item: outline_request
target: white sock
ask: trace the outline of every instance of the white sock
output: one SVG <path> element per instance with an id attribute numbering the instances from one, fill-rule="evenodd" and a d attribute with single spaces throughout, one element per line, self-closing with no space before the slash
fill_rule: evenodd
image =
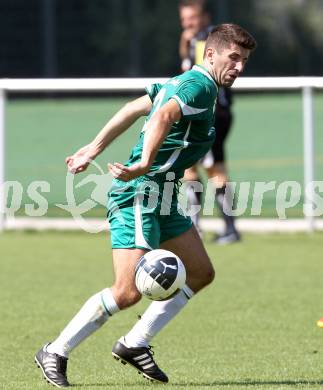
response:
<path id="1" fill-rule="evenodd" d="M 67 357 L 70 352 L 85 339 L 90 335 L 101 327 L 108 319 L 112 315 L 120 310 L 115 301 L 110 289 L 107 288 L 89 298 L 77 314 L 64 329 L 56 340 L 47 347 L 47 351 L 51 353 L 55 353 L 65 357 Z"/>
<path id="2" fill-rule="evenodd" d="M 119 341 L 124 343 L 130 347 L 147 347 L 154 336 L 163 328 L 167 325 L 169 321 L 175 317 L 193 295 L 193 292 L 186 284 L 183 289 L 176 295 L 170 299 L 165 301 L 156 301 L 152 302 L 140 319 L 124 338 L 119 339 Z"/>

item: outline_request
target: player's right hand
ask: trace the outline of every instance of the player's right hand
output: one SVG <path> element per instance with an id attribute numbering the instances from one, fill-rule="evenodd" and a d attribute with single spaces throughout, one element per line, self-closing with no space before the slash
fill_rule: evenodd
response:
<path id="1" fill-rule="evenodd" d="M 134 164 L 130 166 L 124 166 L 124 165 L 117 162 L 113 163 L 113 164 L 109 163 L 108 166 L 109 171 L 113 177 L 126 182 L 143 175 L 147 173 L 149 170 L 149 166 L 145 165 L 140 162 Z"/>

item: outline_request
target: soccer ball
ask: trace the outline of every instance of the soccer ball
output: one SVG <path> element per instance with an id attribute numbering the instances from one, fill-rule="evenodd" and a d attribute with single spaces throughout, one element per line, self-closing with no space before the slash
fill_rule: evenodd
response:
<path id="1" fill-rule="evenodd" d="M 186 271 L 183 263 L 176 255 L 169 251 L 160 249 L 156 249 L 146 253 L 140 260 L 135 270 L 135 282 L 140 293 L 150 299 L 159 301 L 169 299 L 178 292 L 184 286 L 186 279 Z"/>

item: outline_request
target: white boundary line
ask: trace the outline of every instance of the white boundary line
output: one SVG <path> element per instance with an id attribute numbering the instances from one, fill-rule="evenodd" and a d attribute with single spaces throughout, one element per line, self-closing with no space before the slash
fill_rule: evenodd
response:
<path id="1" fill-rule="evenodd" d="M 273 219 L 254 218 L 246 219 L 242 218 L 237 220 L 237 227 L 240 231 L 257 233 L 280 232 L 303 232 L 308 231 L 308 224 L 306 220 L 302 219 L 292 219 L 282 220 L 271 218 Z M 77 231 L 82 229 L 74 219 L 64 218 L 15 217 L 6 219 L 5 230 L 29 230 L 42 231 L 40 230 Z M 204 232 L 221 232 L 223 229 L 223 222 L 221 219 L 213 218 L 203 218 L 201 221 L 201 227 Z M 87 218 L 86 223 L 90 226 L 101 226 L 103 219 Z M 323 230 L 323 219 L 315 219 L 315 226 L 316 230 Z M 107 232 L 109 228 L 107 221 L 105 229 Z"/>

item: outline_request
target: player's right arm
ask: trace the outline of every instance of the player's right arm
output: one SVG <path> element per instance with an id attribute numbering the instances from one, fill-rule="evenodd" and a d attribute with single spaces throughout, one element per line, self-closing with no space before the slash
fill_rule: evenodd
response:
<path id="1" fill-rule="evenodd" d="M 84 171 L 92 160 L 96 158 L 110 143 L 130 127 L 139 117 L 148 115 L 152 107 L 152 103 L 149 95 L 146 95 L 128 103 L 115 114 L 106 124 L 94 139 L 92 142 L 80 149 L 75 153 L 73 155 L 66 158 L 66 163 L 70 172 L 75 173 L 79 173 Z"/>
<path id="2" fill-rule="evenodd" d="M 181 119 L 182 113 L 181 109 L 174 99 L 171 99 L 154 113 L 147 123 L 145 133 L 141 158 L 141 161 L 132 165 L 128 166 L 115 162 L 114 164 L 108 164 L 109 170 L 113 177 L 123 181 L 128 181 L 145 174 L 148 173 L 151 166 L 162 144 L 173 124 Z"/>

